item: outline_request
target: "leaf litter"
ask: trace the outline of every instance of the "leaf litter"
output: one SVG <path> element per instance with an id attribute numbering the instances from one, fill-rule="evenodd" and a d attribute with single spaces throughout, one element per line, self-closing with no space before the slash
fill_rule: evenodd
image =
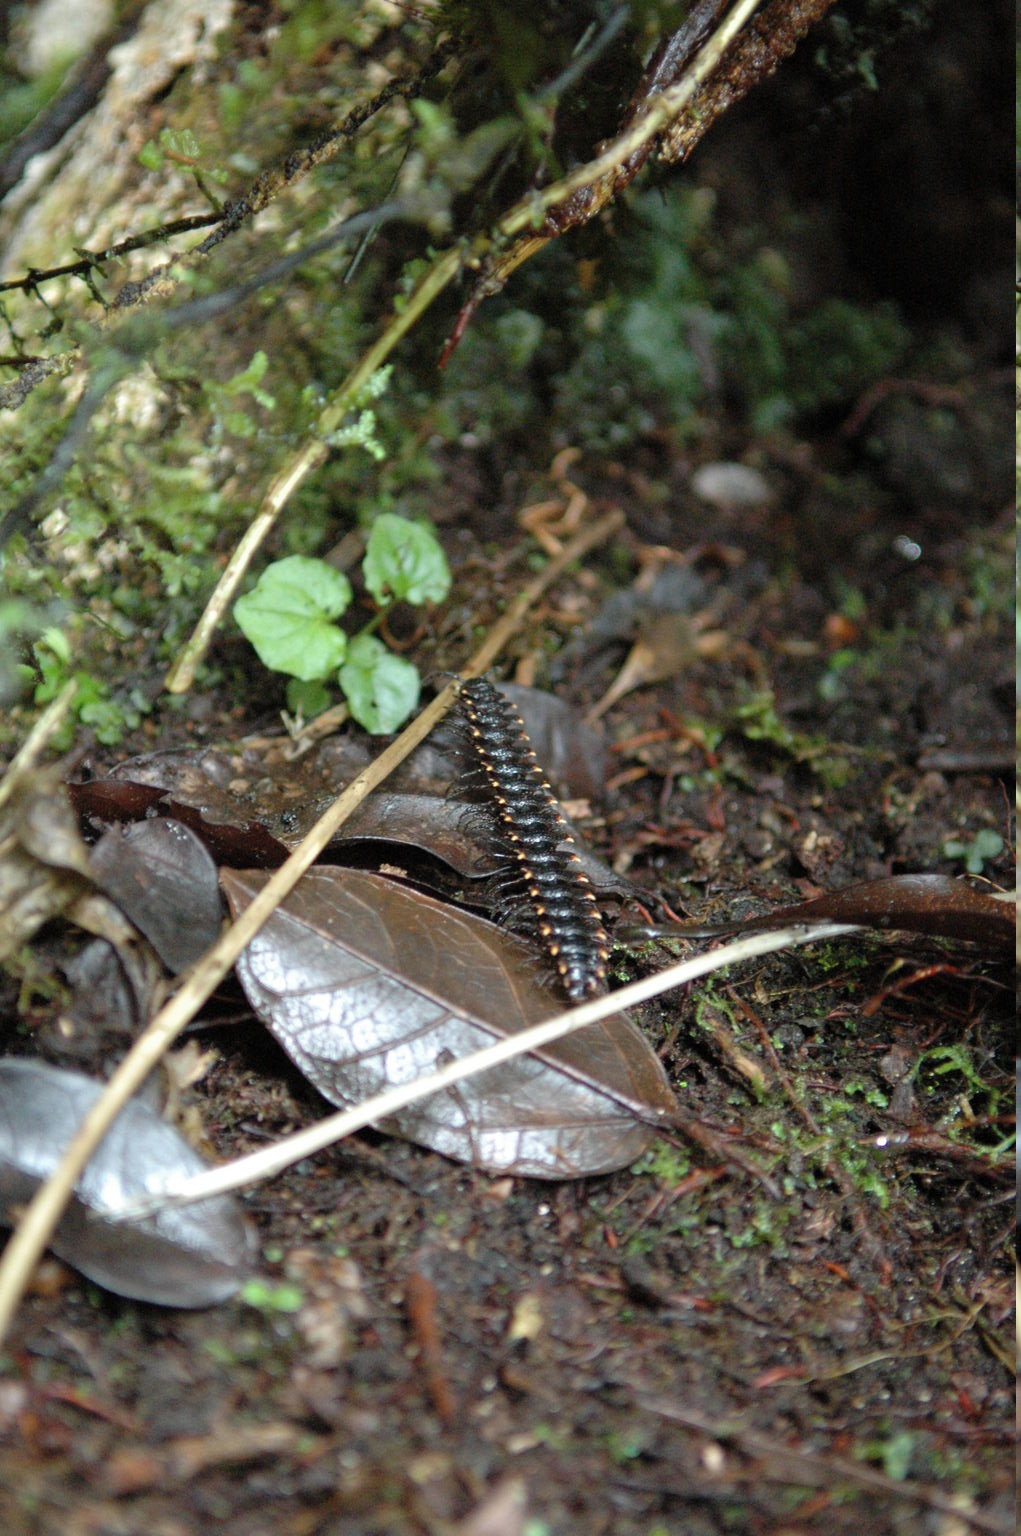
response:
<path id="1" fill-rule="evenodd" d="M 168 1306 L 196 1308 L 214 1305 L 231 1297 L 245 1280 L 254 1260 L 254 1234 L 236 1202 L 224 1195 L 181 1211 L 169 1210 L 130 1223 L 121 1219 L 128 1205 L 170 1181 L 196 1175 L 210 1167 L 204 1158 L 148 1104 L 136 1098 L 127 1104 L 84 1169 L 50 1244 L 54 1252 L 95 1282 L 120 1295 Z M 0 1220 L 13 1225 L 18 1211 L 53 1172 L 80 1125 L 103 1091 L 102 1083 L 30 1058 L 0 1059 Z"/>
<path id="2" fill-rule="evenodd" d="M 119 905 L 126 916 L 143 933 L 166 966 L 174 975 L 183 971 L 207 950 L 220 932 L 221 911 L 215 862 L 196 833 L 172 817 L 163 817 L 107 830 L 90 854 L 89 871 L 96 884 Z"/>
<path id="3" fill-rule="evenodd" d="M 237 971 L 250 1003 L 310 1082 L 336 1106 L 357 1106 L 548 1018 L 552 997 L 541 954 L 506 929 L 372 872 L 322 866 L 306 875 L 237 962 Z M 583 1040 L 568 1034 L 539 1051 L 517 1055 L 479 1079 L 468 1077 L 378 1120 L 379 1127 L 492 1173 L 560 1179 L 586 1177 L 628 1166 L 651 1144 L 658 1124 L 678 1109 L 659 1060 L 628 1018 L 620 1014 L 588 1029 Z M 79 867 L 115 899 L 172 971 L 182 970 L 206 950 L 219 929 L 220 908 L 204 810 L 186 806 L 195 831 L 160 811 L 179 809 L 158 786 L 120 779 L 72 787 L 80 812 L 95 825 L 113 820 L 90 853 L 80 844 L 61 860 Z M 905 928 L 967 939 L 1002 939 L 1008 916 L 1002 903 L 944 876 L 912 876 L 872 882 L 744 922 L 749 932 L 814 922 Z M 449 859 L 468 880 L 500 870 L 491 828 L 446 796 L 385 791 L 362 803 L 348 854 L 360 843 Z M 217 800 L 234 840 L 223 841 L 215 828 L 211 847 L 220 854 L 251 846 L 265 859 L 267 828 L 233 805 L 236 780 Z M 259 870 L 226 870 L 220 878 L 235 917 L 269 878 Z M 173 754 L 172 782 L 201 771 L 204 754 Z M 739 924 L 659 930 L 674 936 L 732 933 Z M 179 1168 L 157 1181 L 161 1190 L 179 1187 L 184 1176 Z M 129 1212 L 146 1194 L 137 1191 L 122 1202 Z M 188 1292 L 171 1278 L 167 1283 L 175 1297 Z M 121 827 L 116 817 L 147 817 Z"/>
<path id="4" fill-rule="evenodd" d="M 721 937 L 740 932 L 766 932 L 800 923 L 829 920 L 884 932 L 903 931 L 975 943 L 992 952 L 1008 952 L 1016 940 L 1016 910 L 1014 893 L 977 890 L 965 880 L 924 873 L 894 876 L 852 884 L 813 899 L 734 922 L 683 923 L 672 926 L 647 926 L 635 931 L 637 936 L 667 938 Z"/>
<path id="5" fill-rule="evenodd" d="M 321 868 L 310 871 L 247 948 L 236 968 L 250 1003 L 309 1080 L 335 1105 L 355 1105 L 392 1085 L 407 1082 L 551 1015 L 552 999 L 541 972 L 542 956 L 499 927 L 367 872 Z M 675 1106 L 662 1069 L 650 1045 L 627 1018 L 618 1015 L 589 1031 L 582 1042 L 572 1038 L 403 1111 L 382 1126 L 433 1149 L 495 1172 L 551 1178 L 581 1178 L 629 1165 L 648 1146 L 655 1132 L 636 1118 L 636 1111 L 660 1115 Z M 257 872 L 224 871 L 220 877 L 235 917 L 265 881 Z"/>

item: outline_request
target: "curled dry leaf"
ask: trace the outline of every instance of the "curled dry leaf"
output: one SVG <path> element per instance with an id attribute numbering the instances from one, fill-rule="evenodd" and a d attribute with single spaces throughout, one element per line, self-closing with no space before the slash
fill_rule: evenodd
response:
<path id="1" fill-rule="evenodd" d="M 443 794 L 396 790 L 385 787 L 359 804 L 324 852 L 323 861 L 373 868 L 395 866 L 438 895 L 452 894 L 464 880 L 482 885 L 500 872 L 507 859 L 497 837 L 497 819 L 483 808 Z M 256 821 L 237 825 L 208 821 L 204 812 L 164 798 L 156 787 L 112 778 L 68 787 L 79 813 L 93 823 L 154 825 L 166 815 L 195 834 L 216 862 L 230 866 L 273 868 L 284 862 L 288 849 Z M 631 886 L 588 848 L 574 826 L 570 827 L 584 871 L 598 891 L 624 899 L 633 894 Z M 125 896 L 124 909 L 144 932 L 146 928 L 133 911 L 138 894 Z M 118 844 L 108 832 L 97 849 L 111 836 L 110 858 Z M 480 890 L 478 905 L 488 907 L 487 893 Z M 159 907 L 158 887 L 149 894 Z M 154 880 L 158 864 L 154 862 L 148 873 Z M 164 952 L 165 962 L 174 970 L 170 956 Z M 115 894 L 103 878 L 98 883 Z M 209 930 L 208 943 L 216 936 Z"/>
<path id="2" fill-rule="evenodd" d="M 881 930 L 899 930 L 974 942 L 991 951 L 1009 950 L 1015 942 L 1015 906 L 962 880 L 938 874 L 910 874 L 857 883 L 796 906 L 787 907 L 743 925 L 750 929 L 783 927 L 793 922 L 827 920 L 850 923 Z"/>
<path id="3" fill-rule="evenodd" d="M 219 1195 L 191 1208 L 170 1210 L 130 1223 L 115 1219 L 125 1206 L 150 1192 L 207 1169 L 208 1163 L 150 1107 L 136 1099 L 127 1104 L 87 1165 L 50 1244 L 54 1252 L 91 1279 L 117 1294 L 170 1306 L 205 1307 L 227 1299 L 242 1285 L 254 1256 L 254 1235 L 235 1200 Z M 82 1121 L 102 1093 L 102 1083 L 28 1058 L 0 1060 L 0 1220 L 11 1225 L 18 1211 L 53 1172 Z"/>
<path id="4" fill-rule="evenodd" d="M 967 881 L 938 874 L 909 874 L 856 883 L 804 903 L 784 907 L 737 922 L 691 923 L 640 930 L 644 937 L 716 937 L 741 932 L 770 932 L 795 924 L 829 921 L 885 931 L 904 931 L 973 942 L 992 952 L 1006 952 L 1016 944 L 1016 907 L 1012 892 L 1006 900 L 970 885 Z"/>
<path id="5" fill-rule="evenodd" d="M 76 811 L 91 828 L 170 817 L 193 830 L 220 866 L 277 868 L 341 787 L 370 761 L 367 739 L 361 733 L 327 739 L 299 758 L 288 757 L 289 738 L 240 742 L 229 748 L 173 749 L 120 763 L 110 777 L 67 786 Z M 485 882 L 501 871 L 508 855 L 497 834 L 497 819 L 472 799 L 471 760 L 458 726 L 445 722 L 398 769 L 389 783 L 357 806 L 326 850 L 322 860 L 365 867 L 397 866 L 418 884 L 445 896 L 461 881 Z M 500 685 L 521 712 L 534 747 L 550 780 L 578 798 L 596 797 L 604 788 L 606 751 L 601 735 L 584 724 L 577 710 L 554 695 L 524 686 Z M 626 900 L 632 888 L 589 850 L 573 825 L 571 831 L 586 875 L 600 892 Z M 477 904 L 489 905 L 484 892 Z"/>
<path id="6" fill-rule="evenodd" d="M 233 815 L 235 820 L 223 819 L 224 807 L 218 803 L 208 806 L 173 798 L 155 783 L 118 776 L 116 771 L 111 777 L 66 786 L 72 803 L 84 822 L 94 827 L 139 822 L 155 816 L 171 816 L 195 832 L 217 861 L 225 863 L 245 862 L 253 867 L 277 867 L 286 860 L 288 849 L 262 825 L 246 816 L 240 801 L 228 806 L 227 816 Z M 152 756 L 178 762 L 183 754 L 174 752 Z M 199 762 L 212 754 L 196 752 L 195 757 Z"/>
<path id="7" fill-rule="evenodd" d="M 909 874 L 855 884 L 794 907 L 784 908 L 770 915 L 769 926 L 781 927 L 795 921 L 828 920 L 858 924 L 882 930 L 902 930 L 974 942 L 994 951 L 1014 946 L 1016 921 L 1014 904 L 1002 901 L 962 880 L 938 874 Z"/>
<path id="8" fill-rule="evenodd" d="M 542 959 L 521 941 L 492 925 L 369 873 L 318 867 L 307 874 L 244 952 L 236 968 L 252 1006 L 310 1081 L 335 1105 L 355 1105 L 387 1087 L 406 1082 L 556 1013 L 560 1004 L 541 982 Z M 617 1015 L 542 1050 L 505 1064 L 400 1111 L 380 1127 L 488 1171 L 548 1178 L 583 1177 L 627 1166 L 647 1147 L 655 1132 L 642 1120 L 676 1108 L 656 1054 L 626 1017 Z M 244 910 L 267 879 L 258 871 L 223 871 L 220 878 L 235 917 Z"/>
<path id="9" fill-rule="evenodd" d="M 449 866 L 463 880 L 474 880 L 492 875 L 495 862 L 470 819 L 466 817 L 464 804 L 442 795 L 393 791 L 385 785 L 358 805 L 328 846 L 324 857 L 330 861 L 344 862 L 357 853 L 360 844 L 373 844 L 380 855 L 394 862 L 424 854 Z"/>
<path id="10" fill-rule="evenodd" d="M 173 815 L 199 833 L 219 862 L 234 867 L 275 867 L 308 831 L 326 805 L 373 759 L 373 743 L 362 731 L 351 731 L 322 740 L 297 757 L 290 737 L 248 739 L 217 747 L 167 749 L 119 763 L 108 777 L 68 786 L 77 811 L 99 823 L 133 821 L 155 814 Z M 577 710 L 554 694 L 512 684 L 499 685 L 521 713 L 537 754 L 553 787 L 573 798 L 596 798 L 604 788 L 607 750 L 601 734 L 586 726 Z M 457 728 L 443 721 L 392 775 L 387 786 L 391 794 L 446 795 L 469 766 Z"/>
<path id="11" fill-rule="evenodd" d="M 644 621 L 623 665 L 608 689 L 590 712 L 588 719 L 599 719 L 618 700 L 635 689 L 678 676 L 696 659 L 699 653 L 698 622 L 688 615 L 678 612 L 659 612 Z"/>
<path id="12" fill-rule="evenodd" d="M 18 785 L 0 814 L 0 962 L 20 949 L 45 922 L 61 914 L 89 888 L 85 877 L 89 852 L 78 834 L 76 819 L 60 781 L 59 770 L 50 768 L 36 773 L 29 781 Z"/>

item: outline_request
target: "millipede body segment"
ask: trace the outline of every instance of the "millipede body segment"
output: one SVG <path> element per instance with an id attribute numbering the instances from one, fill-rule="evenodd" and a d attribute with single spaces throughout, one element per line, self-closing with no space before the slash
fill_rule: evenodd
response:
<path id="1" fill-rule="evenodd" d="M 494 686 L 481 678 L 462 684 L 458 702 L 490 798 L 500 818 L 502 832 L 528 900 L 530 922 L 551 958 L 565 992 L 575 1002 L 604 991 L 609 941 L 600 916 L 593 888 L 570 844 L 569 830 L 533 751 L 518 711 Z"/>

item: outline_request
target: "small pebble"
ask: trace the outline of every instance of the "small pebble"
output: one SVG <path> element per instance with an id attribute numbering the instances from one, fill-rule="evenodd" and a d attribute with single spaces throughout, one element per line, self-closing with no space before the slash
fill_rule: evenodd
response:
<path id="1" fill-rule="evenodd" d="M 698 496 L 716 506 L 732 508 L 748 507 L 768 504 L 774 500 L 774 494 L 765 477 L 753 468 L 734 462 L 716 462 L 700 466 L 691 477 L 691 487 Z"/>

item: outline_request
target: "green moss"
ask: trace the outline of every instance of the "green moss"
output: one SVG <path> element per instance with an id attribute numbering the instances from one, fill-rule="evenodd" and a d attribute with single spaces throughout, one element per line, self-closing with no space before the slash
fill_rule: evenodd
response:
<path id="1" fill-rule="evenodd" d="M 786 337 L 785 398 L 795 414 L 843 405 L 855 399 L 872 381 L 894 370 L 905 357 L 910 337 L 894 306 L 886 303 L 863 308 L 837 298 L 826 300 L 807 314 Z"/>
<path id="2" fill-rule="evenodd" d="M 618 1431 L 612 1432 L 606 1437 L 606 1451 L 611 1461 L 617 1465 L 624 1465 L 641 1457 L 648 1448 L 651 1434 L 647 1426 L 623 1432 Z"/>
<path id="3" fill-rule="evenodd" d="M 1000 619 L 1009 618 L 1015 610 L 1015 569 L 1013 555 L 1013 540 L 1002 539 L 994 540 L 980 538 L 969 542 L 962 554 L 962 563 L 970 584 L 972 605 L 977 615 L 983 618 Z"/>
<path id="4" fill-rule="evenodd" d="M 263 1280 L 253 1279 L 243 1286 L 240 1293 L 241 1300 L 247 1305 L 263 1312 L 288 1314 L 297 1312 L 304 1304 L 305 1298 L 303 1292 L 299 1286 L 286 1282 L 271 1284 Z"/>
<path id="5" fill-rule="evenodd" d="M 992 1056 L 980 1059 L 975 1048 L 964 1041 L 957 1041 L 947 1045 L 934 1045 L 919 1055 L 912 1069 L 912 1075 L 922 1093 L 932 1100 L 945 1100 L 944 1117 L 948 1134 L 957 1139 L 969 1139 L 981 1151 L 983 1139 L 989 1135 L 989 1130 L 977 1136 L 971 1121 L 980 1116 L 994 1121 L 1002 1114 L 1011 1112 L 1014 1090 L 1013 1078 L 999 1069 Z"/>
<path id="6" fill-rule="evenodd" d="M 648 1175 L 662 1181 L 668 1186 L 673 1186 L 681 1182 L 690 1172 L 691 1164 L 690 1154 L 683 1148 L 662 1140 L 657 1140 L 632 1166 L 631 1172 L 636 1175 Z"/>
<path id="7" fill-rule="evenodd" d="M 744 1224 L 735 1226 L 728 1231 L 728 1239 L 732 1247 L 737 1250 L 764 1245 L 773 1253 L 781 1257 L 787 1253 L 787 1230 L 795 1215 L 794 1209 L 790 1204 L 764 1198 L 755 1202 L 750 1219 Z"/>
<path id="8" fill-rule="evenodd" d="M 229 1370 L 235 1370 L 241 1366 L 255 1366 L 261 1369 L 266 1367 L 269 1350 L 280 1342 L 275 1339 L 272 1345 L 268 1343 L 264 1334 L 257 1328 L 234 1325 L 223 1335 L 203 1339 L 201 1345 L 203 1352 L 217 1364 Z"/>
<path id="9" fill-rule="evenodd" d="M 769 743 L 796 761 L 809 767 L 828 789 L 840 789 L 849 781 L 853 765 L 846 749 L 840 750 L 820 737 L 792 731 L 776 710 L 775 697 L 771 689 L 753 690 L 745 687 L 741 692 L 734 713 L 736 723 L 746 739 L 752 742 Z"/>
<path id="10" fill-rule="evenodd" d="M 571 1437 L 570 1428 L 561 1422 L 556 1424 L 546 1421 L 540 1421 L 530 1427 L 530 1432 L 537 1443 L 557 1452 L 565 1452 L 571 1448 Z"/>
<path id="11" fill-rule="evenodd" d="M 578 355 L 558 381 L 557 415 L 572 417 L 575 441 L 607 449 L 617 448 L 648 429 L 651 408 L 667 410 L 680 432 L 700 432 L 699 409 L 707 398 L 722 392 L 749 429 L 761 434 L 795 422 L 800 416 L 849 404 L 872 381 L 894 369 L 905 356 L 911 337 L 892 305 L 858 306 L 838 297 L 805 307 L 783 254 L 765 243 L 750 255 L 724 252 L 713 228 L 713 196 L 704 189 L 681 189 L 661 194 L 638 193 L 630 203 L 635 222 L 626 235 L 627 262 L 615 276 L 616 283 L 584 310 Z"/>

